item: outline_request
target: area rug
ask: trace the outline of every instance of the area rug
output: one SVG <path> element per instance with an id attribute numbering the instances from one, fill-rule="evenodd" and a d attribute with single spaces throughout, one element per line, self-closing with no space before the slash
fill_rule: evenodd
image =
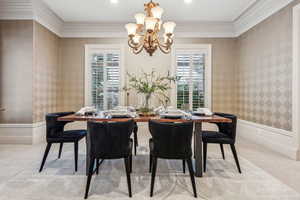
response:
<path id="1" fill-rule="evenodd" d="M 18 159 L 5 158 L 0 160 L 0 168 L 6 166 L 10 165 L 12 170 L 16 168 L 20 169 L 14 175 L 4 176 L 11 171 L 3 172 L 0 178 L 6 178 L 0 181 L 0 200 L 76 200 L 83 199 L 86 181 L 85 170 L 85 142 L 80 143 L 79 167 L 79 171 L 74 173 L 73 145 L 65 145 L 61 159 L 57 159 L 58 146 L 54 147 L 50 153 L 42 173 L 37 173 L 43 152 L 45 146 L 32 147 L 25 151 L 20 148 L 19 152 Z M 198 199 L 211 200 L 296 200 L 300 199 L 299 194 L 260 168 L 240 156 L 240 162 L 243 173 L 239 174 L 237 170 L 233 159 L 231 153 L 227 153 L 226 160 L 221 159 L 219 152 L 209 152 L 207 171 L 202 178 L 196 178 L 196 182 L 198 195 Z M 138 151 L 138 155 L 133 157 L 133 173 L 131 174 L 133 198 L 129 198 L 128 194 L 125 170 L 123 160 L 106 161 L 101 165 L 99 175 L 94 175 L 92 180 L 88 199 L 92 200 L 96 199 L 101 200 L 126 199 L 138 200 L 149 199 L 150 187 L 150 173 L 148 172 L 149 160 L 149 151 L 147 143 L 147 139 L 141 139 Z M 185 200 L 194 199 L 188 170 L 183 174 L 181 161 L 176 161 L 158 160 L 157 175 L 154 190 L 154 196 L 150 199 L 170 200 Z"/>

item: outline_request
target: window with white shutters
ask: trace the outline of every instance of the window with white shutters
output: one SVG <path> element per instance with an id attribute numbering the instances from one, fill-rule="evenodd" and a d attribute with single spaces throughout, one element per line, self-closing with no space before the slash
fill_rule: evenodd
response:
<path id="1" fill-rule="evenodd" d="M 92 60 L 90 69 L 91 77 L 91 84 L 89 84 L 91 88 L 90 92 L 92 93 L 91 95 L 92 101 L 91 99 L 92 106 L 95 106 L 99 110 L 104 110 L 111 109 L 114 107 L 119 105 L 120 97 L 120 89 L 121 85 L 120 76 L 120 53 L 117 51 L 109 52 L 111 51 L 105 51 L 92 54 Z"/>
<path id="2" fill-rule="evenodd" d="M 194 110 L 201 107 L 205 107 L 205 53 L 189 52 L 185 53 L 181 51 L 176 53 L 176 75 L 179 79 L 177 82 L 177 108 L 186 109 L 186 108 Z"/>

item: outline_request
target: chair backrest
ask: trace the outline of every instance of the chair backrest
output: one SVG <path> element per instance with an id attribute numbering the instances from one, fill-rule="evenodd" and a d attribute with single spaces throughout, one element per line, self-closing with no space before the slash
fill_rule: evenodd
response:
<path id="1" fill-rule="evenodd" d="M 181 123 L 163 123 L 153 120 L 149 121 L 149 122 L 149 129 L 152 136 L 153 144 L 153 154 L 158 157 L 162 158 L 171 159 L 179 159 L 190 158 L 192 155 L 192 150 L 191 145 L 193 130 L 193 122 Z"/>
<path id="2" fill-rule="evenodd" d="M 234 140 L 235 143 L 236 135 L 237 118 L 237 116 L 231 114 L 223 113 L 219 113 L 217 112 L 213 114 L 226 118 L 233 120 L 232 121 L 232 123 L 215 123 L 218 127 L 220 132 L 225 134 L 229 137 Z"/>
<path id="3" fill-rule="evenodd" d="M 52 113 L 46 114 L 46 135 L 47 139 L 50 138 L 57 138 L 61 137 L 62 134 L 64 129 L 65 124 L 66 124 L 72 121 L 58 121 L 57 119 L 60 117 L 66 116 L 67 115 L 74 114 L 74 112 L 59 112 L 55 113 Z"/>
<path id="4" fill-rule="evenodd" d="M 134 124 L 133 120 L 122 122 L 88 122 L 88 130 L 87 139 L 88 153 L 91 157 L 96 158 L 108 158 L 106 159 L 121 158 L 123 157 L 130 152 L 128 150 L 131 135 L 133 130 Z"/>

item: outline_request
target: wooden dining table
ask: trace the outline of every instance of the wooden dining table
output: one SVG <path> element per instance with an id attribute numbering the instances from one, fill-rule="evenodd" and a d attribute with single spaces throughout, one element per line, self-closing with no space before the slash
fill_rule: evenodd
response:
<path id="1" fill-rule="evenodd" d="M 191 119 L 168 119 L 162 118 L 159 116 L 149 116 L 151 117 L 140 116 L 133 118 L 102 118 L 95 116 L 84 116 L 70 115 L 69 115 L 58 118 L 59 121 L 79 121 L 86 122 L 90 121 L 105 122 L 116 122 L 127 121 L 132 119 L 136 122 L 147 122 L 150 120 L 156 120 L 162 122 L 194 122 L 194 147 L 195 169 L 195 176 L 198 177 L 202 177 L 203 175 L 203 171 L 202 150 L 202 123 L 215 123 L 219 122 L 226 123 L 232 123 L 231 119 L 230 119 L 215 115 L 211 116 L 192 116 Z M 89 157 L 87 154 L 86 161 L 87 166 L 89 166 Z M 88 169 L 88 167 L 85 168 Z"/>

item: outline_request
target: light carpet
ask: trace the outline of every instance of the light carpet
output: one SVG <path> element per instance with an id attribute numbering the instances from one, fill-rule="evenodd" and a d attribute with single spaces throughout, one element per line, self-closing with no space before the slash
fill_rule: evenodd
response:
<path id="1" fill-rule="evenodd" d="M 23 146 L 0 145 L 0 200 L 72 200 L 83 199 L 86 181 L 85 170 L 85 141 L 80 143 L 79 167 L 79 171 L 74 174 L 74 163 L 73 146 L 69 144 L 65 145 L 61 159 L 57 160 L 58 144 L 51 150 L 42 173 L 37 173 L 44 150 L 45 145 Z M 196 178 L 196 182 L 198 195 L 198 199 L 215 200 L 300 200 L 299 194 L 266 172 L 240 156 L 240 163 L 242 168 L 243 174 L 239 174 L 236 168 L 231 152 L 227 152 L 225 161 L 221 159 L 220 152 L 209 149 L 207 171 L 202 178 Z M 140 145 L 138 149 L 138 155 L 133 157 L 133 173 L 131 174 L 133 198 L 129 198 L 128 194 L 125 170 L 123 160 L 105 161 L 101 167 L 99 175 L 94 175 L 91 184 L 89 196 L 90 200 L 97 199 L 102 200 L 125 199 L 139 200 L 144 199 L 149 199 L 150 187 L 150 175 L 148 172 L 149 161 L 148 136 L 140 139 Z M 189 175 L 187 169 L 185 174 L 182 173 L 182 161 L 176 161 L 158 160 L 157 175 L 154 190 L 154 196 L 150 199 L 182 200 L 194 199 Z"/>

